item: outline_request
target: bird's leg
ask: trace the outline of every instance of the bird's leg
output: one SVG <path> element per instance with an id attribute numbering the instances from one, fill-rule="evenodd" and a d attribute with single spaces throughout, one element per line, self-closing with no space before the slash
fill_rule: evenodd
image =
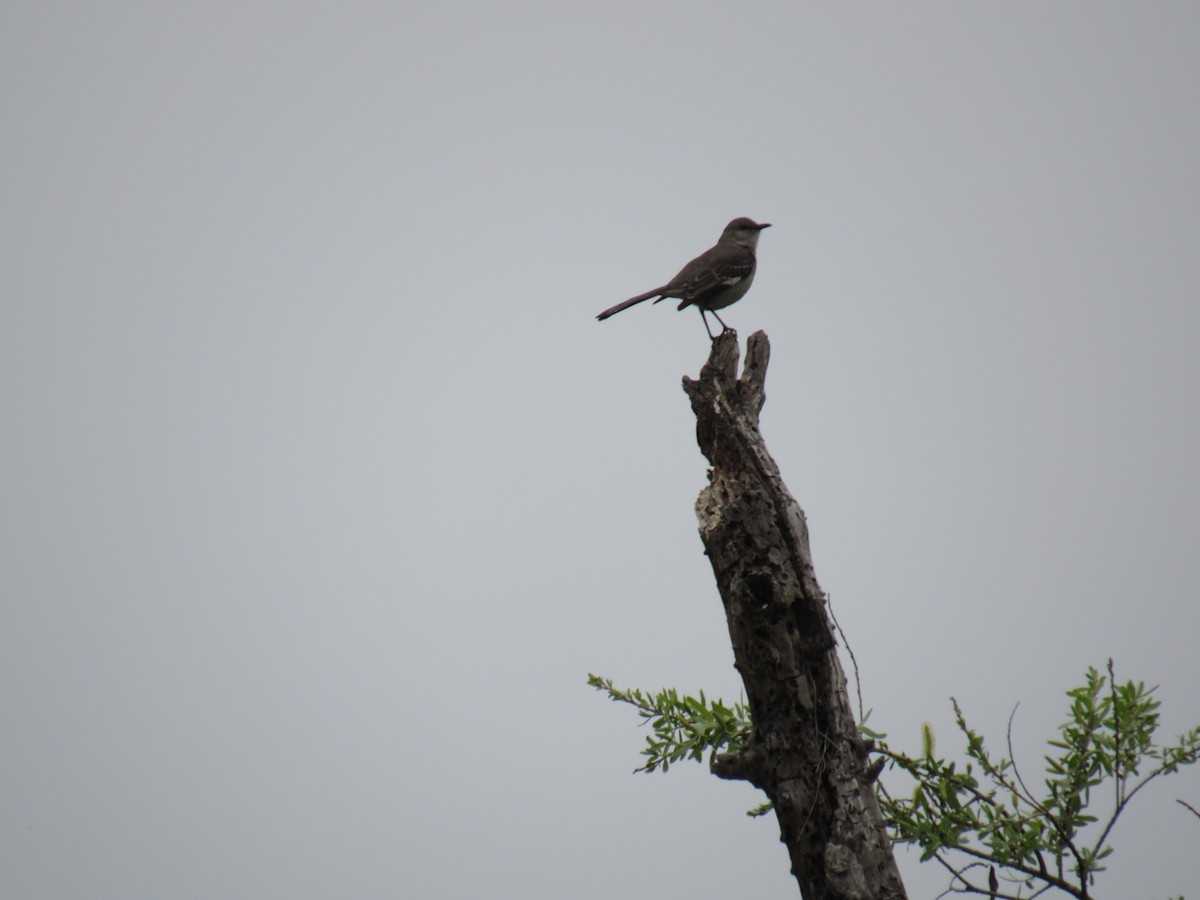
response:
<path id="1" fill-rule="evenodd" d="M 707 321 L 706 312 L 703 307 L 697 306 L 702 316 L 702 320 L 711 342 L 717 339 L 713 336 Z"/>
<path id="2" fill-rule="evenodd" d="M 710 310 L 722 327 L 722 333 L 728 332 L 733 330 L 723 322 L 715 311 Z"/>

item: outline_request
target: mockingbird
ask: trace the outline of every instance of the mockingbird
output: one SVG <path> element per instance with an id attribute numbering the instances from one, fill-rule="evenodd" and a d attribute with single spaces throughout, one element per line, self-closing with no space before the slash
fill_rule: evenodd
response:
<path id="1" fill-rule="evenodd" d="M 736 302 L 746 294 L 753 281 L 756 268 L 755 251 L 761 230 L 770 227 L 769 223 L 759 224 L 746 217 L 739 217 L 730 222 L 715 245 L 691 261 L 666 285 L 631 298 L 600 313 L 596 318 L 601 321 L 621 311 L 650 298 L 656 303 L 666 298 L 680 299 L 679 310 L 695 305 L 700 312 L 710 339 L 715 339 L 709 327 L 706 314 L 710 311 L 722 326 L 722 333 L 730 330 L 715 312 Z"/>

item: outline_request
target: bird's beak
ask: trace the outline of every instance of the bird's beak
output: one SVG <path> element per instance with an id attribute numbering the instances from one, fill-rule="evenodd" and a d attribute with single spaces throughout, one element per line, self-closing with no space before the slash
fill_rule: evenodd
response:
<path id="1" fill-rule="evenodd" d="M 771 227 L 771 223 L 765 223 L 758 225 L 759 230 L 760 230 Z"/>

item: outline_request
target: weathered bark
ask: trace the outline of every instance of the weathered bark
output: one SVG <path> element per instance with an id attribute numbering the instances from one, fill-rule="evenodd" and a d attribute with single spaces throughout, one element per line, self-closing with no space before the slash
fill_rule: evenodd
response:
<path id="1" fill-rule="evenodd" d="M 742 379 L 737 379 L 738 348 L 736 334 L 724 333 L 715 341 L 699 380 L 683 379 L 696 416 L 698 443 L 713 467 L 696 504 L 701 536 L 725 607 L 737 667 L 743 679 L 753 722 L 752 738 L 744 751 L 718 756 L 712 768 L 719 777 L 746 780 L 763 790 L 772 801 L 804 900 L 902 900 L 905 895 L 873 788 L 873 775 L 851 706 L 824 597 L 814 574 L 804 513 L 786 488 L 758 430 L 770 347 L 765 333 L 750 336 Z"/>

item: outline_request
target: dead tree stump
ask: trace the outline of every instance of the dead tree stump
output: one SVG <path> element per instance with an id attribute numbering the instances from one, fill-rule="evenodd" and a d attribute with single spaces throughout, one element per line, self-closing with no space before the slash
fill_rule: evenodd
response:
<path id="1" fill-rule="evenodd" d="M 805 515 L 787 489 L 758 429 L 770 344 L 761 330 L 750 336 L 742 378 L 737 379 L 738 347 L 736 333 L 719 335 L 698 380 L 685 379 L 683 384 L 697 418 L 697 442 L 713 468 L 696 504 L 700 532 L 724 604 L 737 667 L 743 679 L 754 726 L 746 749 L 716 757 L 712 771 L 722 778 L 747 780 L 764 791 L 772 802 L 804 900 L 903 900 L 905 896 L 875 794 L 865 744 L 857 727 L 824 598 L 813 569 Z"/>

